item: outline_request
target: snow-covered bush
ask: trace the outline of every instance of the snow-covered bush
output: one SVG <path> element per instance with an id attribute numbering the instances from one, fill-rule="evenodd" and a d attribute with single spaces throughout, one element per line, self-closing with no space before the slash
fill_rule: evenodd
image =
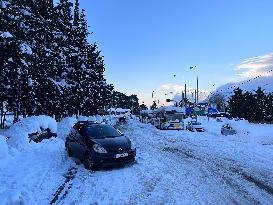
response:
<path id="1" fill-rule="evenodd" d="M 0 135 L 0 160 L 6 158 L 8 154 L 8 148 L 6 142 L 6 140 L 4 136 Z"/>
<path id="2" fill-rule="evenodd" d="M 35 116 L 29 117 L 22 119 L 10 127 L 5 133 L 5 135 L 8 139 L 8 143 L 12 146 L 19 149 L 23 149 L 28 143 L 29 145 L 29 134 L 42 132 L 42 130 L 48 129 L 53 133 L 57 133 L 57 125 L 56 120 L 48 116 L 40 115 L 42 116 Z"/>

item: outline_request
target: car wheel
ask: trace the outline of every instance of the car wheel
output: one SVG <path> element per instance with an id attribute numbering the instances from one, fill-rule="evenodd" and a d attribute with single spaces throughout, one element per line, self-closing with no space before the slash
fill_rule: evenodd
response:
<path id="1" fill-rule="evenodd" d="M 95 167 L 89 154 L 85 154 L 84 161 L 84 167 L 89 170 L 93 170 L 94 172 L 95 168 Z"/>

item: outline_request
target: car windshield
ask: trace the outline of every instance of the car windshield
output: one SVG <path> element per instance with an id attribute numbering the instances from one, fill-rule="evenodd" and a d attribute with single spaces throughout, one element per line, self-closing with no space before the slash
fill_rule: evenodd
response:
<path id="1" fill-rule="evenodd" d="M 176 120 L 181 121 L 183 118 L 183 114 L 176 113 L 178 114 L 168 114 L 166 115 L 166 119 L 169 121 L 178 121 Z"/>
<path id="2" fill-rule="evenodd" d="M 108 138 L 114 137 L 121 136 L 121 132 L 120 134 L 114 127 L 107 125 L 92 125 L 85 128 L 84 127 L 83 134 L 86 136 L 93 139 L 104 138 Z"/>

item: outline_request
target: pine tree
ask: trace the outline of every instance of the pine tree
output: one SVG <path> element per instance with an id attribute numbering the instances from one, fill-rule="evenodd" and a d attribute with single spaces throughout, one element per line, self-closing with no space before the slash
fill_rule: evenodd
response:
<path id="1" fill-rule="evenodd" d="M 244 100 L 241 103 L 243 108 L 242 112 L 243 110 L 242 116 L 243 118 L 248 120 L 250 121 L 254 121 L 255 117 L 255 115 L 253 113 L 253 109 L 255 109 L 256 105 L 256 103 L 255 98 L 251 92 L 247 92 L 243 94 L 243 96 Z"/>
<path id="2" fill-rule="evenodd" d="M 272 107 L 273 103 L 273 93 L 269 93 L 265 98 L 265 108 L 264 106 L 265 114 L 264 119 L 267 123 L 268 122 L 272 123 L 273 121 L 273 105 Z"/>
<path id="3" fill-rule="evenodd" d="M 158 109 L 157 108 L 157 106 L 156 101 L 153 101 L 153 103 L 150 108 L 152 110 Z"/>
<path id="4" fill-rule="evenodd" d="M 30 9 L 24 1 L 14 0 L 6 4 L 5 8 L 1 8 L 1 14 L 5 16 L 3 16 L 3 28 L 4 30 L 0 32 L 4 34 L 8 32 L 12 36 L 10 42 L 4 39 L 5 43 L 3 50 L 4 51 L 2 61 L 2 70 L 0 75 L 3 76 L 3 87 L 6 92 L 8 107 L 11 110 L 15 113 L 15 121 L 18 117 L 18 112 L 30 112 L 29 104 L 32 104 L 28 101 L 31 99 L 29 85 L 29 67 L 31 63 L 32 57 L 32 52 L 30 44 L 31 40 L 28 35 L 30 28 L 30 22 L 31 16 Z"/>
<path id="5" fill-rule="evenodd" d="M 231 116 L 233 117 L 237 117 L 241 118 L 243 117 L 244 109 L 245 109 L 244 102 L 244 96 L 241 89 L 239 88 L 238 88 L 234 90 L 234 95 L 233 95 L 229 98 L 228 105 L 228 110 Z"/>
<path id="6" fill-rule="evenodd" d="M 99 109 L 106 108 L 112 101 L 113 85 L 107 83 L 104 76 L 105 68 L 103 57 L 96 44 L 89 44 L 87 40 L 89 33 L 84 11 L 79 12 L 79 2 L 76 0 L 73 19 L 72 16 L 72 3 L 68 0 L 61 0 L 55 7 L 52 0 L 31 1 L 27 0 L 10 0 L 8 1 L 2 1 L 0 15 L 1 19 L 0 36 L 0 49 L 1 53 L 0 64 L 1 68 L 0 73 L 0 107 L 2 111 L 6 108 L 10 111 L 17 113 L 20 111 L 29 115 L 36 114 L 41 114 L 54 115 L 59 118 L 64 115 L 70 115 L 79 113 L 96 114 Z M 117 101 L 120 106 L 126 108 L 138 107 L 138 100 L 136 95 L 129 96 L 119 93 L 120 99 Z"/>
<path id="7" fill-rule="evenodd" d="M 255 103 L 253 109 L 252 107 L 253 112 L 252 110 L 254 116 L 254 120 L 258 122 L 262 122 L 265 118 L 266 117 L 265 113 L 266 101 L 266 96 L 264 92 L 260 86 L 255 92 L 254 97 L 255 99 Z"/>

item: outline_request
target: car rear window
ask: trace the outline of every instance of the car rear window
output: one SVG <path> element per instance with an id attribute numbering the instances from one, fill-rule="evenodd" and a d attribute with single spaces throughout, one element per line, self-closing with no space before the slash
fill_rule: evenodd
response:
<path id="1" fill-rule="evenodd" d="M 86 136 L 92 138 L 101 138 L 114 137 L 121 136 L 121 135 L 114 127 L 107 125 L 92 125 L 85 128 L 84 127 L 83 134 Z"/>

